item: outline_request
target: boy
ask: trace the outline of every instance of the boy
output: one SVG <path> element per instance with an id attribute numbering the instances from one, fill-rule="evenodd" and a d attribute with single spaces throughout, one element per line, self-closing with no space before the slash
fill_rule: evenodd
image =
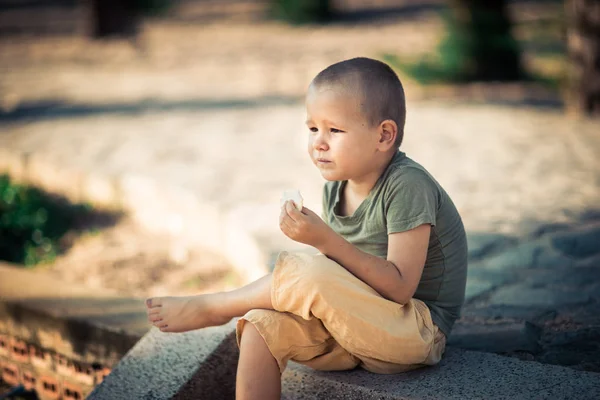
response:
<path id="1" fill-rule="evenodd" d="M 446 339 L 459 315 L 464 299 L 467 264 L 466 236 L 460 216 L 447 194 L 425 169 L 398 150 L 403 138 L 405 118 L 405 103 L 403 87 L 395 73 L 385 63 L 365 58 L 356 58 L 332 65 L 317 75 L 309 87 L 306 100 L 309 156 L 326 180 L 323 199 L 323 219 L 307 208 L 298 211 L 290 200 L 281 208 L 280 229 L 291 239 L 315 247 L 320 253 L 316 255 L 281 253 L 271 274 L 235 291 L 187 297 L 152 298 L 147 300 L 149 320 L 164 332 L 178 332 L 226 323 L 233 317 L 242 316 L 237 325 L 237 335 L 240 351 L 235 395 L 240 399 L 280 399 L 281 375 L 289 359 L 320 370 L 347 370 L 359 366 L 375 373 L 396 373 L 438 363 L 445 349 Z"/>

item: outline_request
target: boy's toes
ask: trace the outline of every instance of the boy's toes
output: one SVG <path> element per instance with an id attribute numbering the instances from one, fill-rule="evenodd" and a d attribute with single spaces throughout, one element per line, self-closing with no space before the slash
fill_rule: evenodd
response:
<path id="1" fill-rule="evenodd" d="M 159 322 L 163 320 L 161 316 L 157 314 L 153 314 L 148 316 L 148 321 L 154 324 Z"/>
<path id="2" fill-rule="evenodd" d="M 162 307 L 158 307 L 156 308 L 148 308 L 146 311 L 147 314 L 150 318 L 150 316 L 160 314 L 162 310 Z"/>
<path id="3" fill-rule="evenodd" d="M 147 299 L 146 300 L 146 305 L 148 309 L 160 307 L 162 306 L 162 299 L 160 298 L 149 298 Z"/>

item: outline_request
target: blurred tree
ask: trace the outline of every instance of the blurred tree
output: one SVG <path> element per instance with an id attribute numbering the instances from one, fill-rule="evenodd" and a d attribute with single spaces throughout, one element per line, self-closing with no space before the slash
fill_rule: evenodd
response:
<path id="1" fill-rule="evenodd" d="M 497 80 L 501 81 L 516 80 L 522 77 L 520 62 L 520 49 L 512 34 L 505 0 L 450 0 L 450 9 L 446 18 L 448 32 L 446 37 L 440 46 L 441 69 L 447 79 L 458 81 L 483 80 Z"/>
<path id="2" fill-rule="evenodd" d="M 566 0 L 568 61 L 567 74 L 567 90 L 566 97 L 568 109 L 573 112 L 600 116 L 600 0 Z"/>
<path id="3" fill-rule="evenodd" d="M 271 0 L 271 13 L 274 17 L 294 24 L 315 23 L 321 23 L 329 21 L 331 18 L 330 0 Z"/>
<path id="4" fill-rule="evenodd" d="M 91 0 L 93 21 L 92 36 L 96 38 L 117 37 L 131 37 L 137 34 L 139 26 L 139 14 L 137 11 L 133 0 Z"/>
<path id="5" fill-rule="evenodd" d="M 170 0 L 89 0 L 91 4 L 93 23 L 92 36 L 96 38 L 117 37 L 130 37 L 135 36 L 138 32 L 142 15 L 157 15 L 167 10 L 171 2 Z"/>

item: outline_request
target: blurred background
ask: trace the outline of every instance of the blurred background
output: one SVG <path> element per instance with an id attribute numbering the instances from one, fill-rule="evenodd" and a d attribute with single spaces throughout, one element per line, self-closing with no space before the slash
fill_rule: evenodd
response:
<path id="1" fill-rule="evenodd" d="M 218 96 L 302 95 L 307 81 L 324 65 L 359 54 L 385 59 L 401 72 L 412 96 L 422 93 L 411 85 L 511 81 L 542 90 L 504 96 L 533 98 L 539 103 L 565 105 L 576 113 L 597 114 L 597 77 L 593 66 L 597 50 L 596 1 L 489 1 L 402 0 L 374 1 L 345 0 L 331 1 L 309 0 L 252 1 L 168 0 L 89 1 L 65 0 L 1 0 L 0 33 L 2 37 L 2 108 L 6 113 L 27 102 L 136 100 L 154 98 L 185 100 L 211 93 Z M 25 74 L 37 76 L 37 80 L 25 79 Z M 491 97 L 503 96 L 503 89 Z M 36 73 L 42 67 L 45 74 Z"/>
<path id="2" fill-rule="evenodd" d="M 320 212 L 321 179 L 304 154 L 303 94 L 313 76 L 331 63 L 357 56 L 375 57 L 392 65 L 404 82 L 408 100 L 408 121 L 404 150 L 432 172 L 455 200 L 470 232 L 526 236 L 544 224 L 568 222 L 596 214 L 600 169 L 597 159 L 600 127 L 599 2 L 574 0 L 473 1 L 469 0 L 331 0 L 221 0 L 0 0 L 0 147 L 3 151 L 2 257 L 8 261 L 48 269 L 66 281 L 113 288 L 134 295 L 192 292 L 235 286 L 263 271 L 278 249 L 290 246 L 276 229 L 278 197 L 285 188 L 301 188 L 308 206 Z M 50 219 L 41 193 L 27 194 L 26 182 L 80 206 L 86 212 L 64 211 L 68 219 Z"/>
<path id="3" fill-rule="evenodd" d="M 0 277 L 0 299 L 25 288 L 8 282 L 16 269 L 57 278 L 56 290 L 79 286 L 93 293 L 108 290 L 137 299 L 157 295 L 182 295 L 234 288 L 265 273 L 281 249 L 303 249 L 285 238 L 278 229 L 279 199 L 285 189 L 300 189 L 306 206 L 320 213 L 322 180 L 306 154 L 303 95 L 312 77 L 332 63 L 363 55 L 391 64 L 403 82 L 408 100 L 407 127 L 402 150 L 426 167 L 450 194 L 465 222 L 469 238 L 470 275 L 467 285 L 467 311 L 461 325 L 468 334 L 481 316 L 497 322 L 498 316 L 537 322 L 533 347 L 516 356 L 597 371 L 600 348 L 588 344 L 598 334 L 600 237 L 600 1 L 592 0 L 77 0 L 0 0 L 0 261 L 11 272 Z M 533 305 L 556 312 L 543 323 L 521 310 Z M 551 335 L 561 330 L 577 332 L 565 340 Z M 481 347 L 498 353 L 497 338 Z M 26 285 L 32 294 L 50 284 Z M 550 338 L 543 352 L 539 351 L 540 338 Z M 528 339 L 533 331 L 514 328 Z M 581 346 L 572 344 L 582 328 Z M 3 378 L 15 385 L 14 373 Z M 143 316 L 139 336 L 147 330 Z M 506 344 L 523 343 L 509 338 Z"/>

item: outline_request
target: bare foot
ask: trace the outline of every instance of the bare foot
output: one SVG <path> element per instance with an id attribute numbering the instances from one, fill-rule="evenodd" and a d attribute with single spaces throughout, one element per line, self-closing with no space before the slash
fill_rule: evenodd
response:
<path id="1" fill-rule="evenodd" d="M 215 326 L 222 325 L 228 322 L 232 318 L 221 315 L 217 312 L 218 308 L 214 295 L 208 294 L 203 295 L 175 297 L 162 297 L 150 298 L 146 300 L 148 320 L 155 326 L 164 332 L 183 332 L 211 326 Z"/>

